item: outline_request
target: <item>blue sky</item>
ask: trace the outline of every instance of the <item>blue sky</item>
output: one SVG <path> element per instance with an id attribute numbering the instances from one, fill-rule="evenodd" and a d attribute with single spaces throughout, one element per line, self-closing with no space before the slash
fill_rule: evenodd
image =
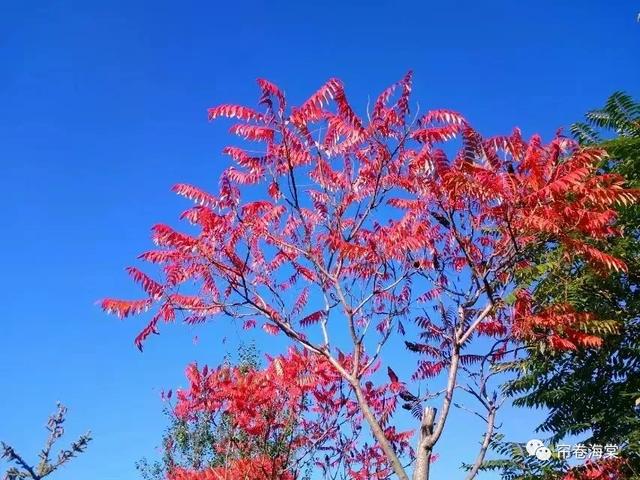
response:
<path id="1" fill-rule="evenodd" d="M 629 1 L 445 2 L 416 1 L 234 2 L 105 2 L 60 0 L 55 2 L 3 2 L 0 6 L 0 184 L 4 199 L 0 206 L 0 248 L 2 253 L 0 355 L 0 436 L 26 453 L 36 451 L 44 437 L 43 423 L 58 399 L 70 406 L 70 435 L 91 427 L 96 438 L 88 453 L 61 475 L 69 479 L 125 480 L 137 478 L 132 463 L 143 455 L 151 455 L 163 428 L 159 389 L 183 384 L 183 367 L 194 359 L 216 363 L 231 347 L 218 337 L 236 338 L 238 333 L 217 323 L 198 330 L 180 326 L 169 327 L 141 355 L 131 343 L 142 323 L 134 321 L 121 322 L 100 312 L 94 302 L 105 295 L 130 296 L 138 293 L 122 269 L 149 245 L 149 226 L 159 221 L 172 221 L 186 204 L 168 191 L 179 180 L 213 188 L 227 160 L 219 153 L 228 140 L 225 128 L 206 122 L 206 107 L 223 102 L 254 104 L 257 97 L 255 78 L 266 77 L 281 85 L 294 102 L 302 100 L 331 76 L 341 77 L 354 104 L 361 105 L 410 68 L 415 71 L 414 98 L 423 109 L 441 107 L 459 110 L 486 135 L 509 132 L 514 126 L 549 137 L 557 128 L 569 124 L 618 89 L 640 97 L 640 25 L 636 20 L 638 6 Z M 468 422 L 461 418 L 449 426 L 442 460 L 434 468 L 438 478 L 460 478 L 455 469 L 462 459 L 455 447 L 468 435 Z M 502 421 L 512 433 L 529 436 L 537 416 L 524 411 L 509 411 Z"/>

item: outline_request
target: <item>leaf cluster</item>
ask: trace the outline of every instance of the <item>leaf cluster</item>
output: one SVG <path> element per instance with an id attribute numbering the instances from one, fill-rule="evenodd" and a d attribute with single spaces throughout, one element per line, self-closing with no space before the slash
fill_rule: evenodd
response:
<path id="1" fill-rule="evenodd" d="M 548 408 L 549 414 L 538 430 L 549 433 L 556 442 L 569 435 L 583 437 L 585 442 L 601 444 L 613 443 L 621 446 L 627 463 L 626 478 L 637 478 L 640 471 L 640 279 L 640 208 L 636 205 L 619 205 L 617 227 L 622 230 L 623 236 L 604 239 L 598 245 L 602 250 L 624 261 L 628 267 L 628 272 L 611 272 L 605 276 L 581 262 L 567 262 L 561 249 L 548 249 L 539 253 L 544 269 L 532 271 L 526 281 L 537 281 L 534 296 L 542 305 L 564 300 L 578 310 L 593 312 L 597 320 L 588 327 L 604 339 L 601 348 L 548 353 L 531 346 L 529 357 L 524 362 L 511 366 L 519 372 L 518 378 L 508 385 L 508 392 L 516 398 L 514 403 L 519 406 Z M 631 187 L 640 187 L 640 105 L 625 94 L 616 91 L 607 101 L 604 107 L 587 113 L 585 123 L 574 124 L 572 131 L 581 142 L 587 144 L 597 143 L 610 154 L 601 166 L 602 170 L 624 176 Z M 506 478 L 518 459 L 511 455 L 502 468 Z M 618 136 L 604 140 L 604 136 L 612 134 Z"/>

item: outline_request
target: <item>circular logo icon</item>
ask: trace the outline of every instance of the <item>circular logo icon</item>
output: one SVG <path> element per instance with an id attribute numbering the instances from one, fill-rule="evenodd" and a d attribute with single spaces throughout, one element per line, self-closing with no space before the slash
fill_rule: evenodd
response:
<path id="1" fill-rule="evenodd" d="M 527 442 L 526 447 L 527 453 L 531 456 L 537 455 L 536 454 L 536 452 L 539 448 L 544 446 L 544 444 L 541 440 L 537 439 L 532 439 Z"/>
<path id="2" fill-rule="evenodd" d="M 551 451 L 548 447 L 544 446 L 543 446 L 538 448 L 535 452 L 536 457 L 540 460 L 542 461 L 546 461 L 550 459 L 552 455 Z"/>

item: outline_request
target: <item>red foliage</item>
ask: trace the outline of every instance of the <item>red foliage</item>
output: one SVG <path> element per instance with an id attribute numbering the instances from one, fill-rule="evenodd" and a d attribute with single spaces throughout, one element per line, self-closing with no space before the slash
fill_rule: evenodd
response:
<path id="1" fill-rule="evenodd" d="M 518 252 L 539 241 L 563 243 L 569 252 L 606 269 L 625 270 L 624 264 L 579 238 L 602 238 L 616 233 L 614 204 L 634 202 L 638 192 L 625 190 L 620 176 L 597 174 L 597 166 L 604 153 L 596 149 L 579 149 L 569 138 L 557 137 L 545 146 L 536 135 L 527 143 L 516 129 L 511 136 L 483 139 L 458 113 L 442 110 L 430 111 L 411 126 L 406 123 L 410 75 L 383 93 L 375 104 L 373 120 L 366 128 L 348 104 L 341 81 L 332 79 L 289 116 L 271 111 L 272 94 L 285 103 L 279 88 L 261 80 L 267 112 L 259 113 L 247 107 L 224 105 L 210 109 L 210 117 L 227 116 L 251 123 L 233 126 L 232 131 L 243 138 L 265 143 L 265 155 L 257 159 L 238 146 L 226 150 L 239 165 L 225 171 L 218 196 L 181 183 L 174 190 L 199 204 L 183 216 L 202 229 L 196 237 L 180 233 L 165 225 L 154 226 L 154 241 L 165 249 L 142 254 L 142 259 L 165 265 L 166 281 L 159 284 L 135 268 L 129 270 L 153 300 L 175 310 L 194 310 L 193 305 L 169 301 L 168 290 L 190 280 L 202 280 L 200 313 L 204 316 L 225 311 L 220 306 L 231 303 L 234 288 L 219 291 L 216 284 L 221 280 L 230 285 L 250 276 L 252 286 L 269 285 L 276 270 L 294 269 L 289 286 L 304 280 L 321 285 L 333 276 L 317 267 L 322 251 L 333 255 L 343 278 L 364 279 L 378 274 L 380 266 L 397 260 L 406 271 L 408 256 L 420 262 L 421 268 L 436 274 L 442 269 L 470 270 L 478 277 L 500 280 L 496 273 L 508 272 Z M 240 205 L 238 184 L 267 184 L 271 199 Z M 126 316 L 146 310 L 149 301 L 131 302 L 104 300 L 104 309 Z M 372 210 L 384 201 L 404 213 L 384 226 L 376 223 Z M 457 136 L 462 137 L 462 148 L 450 161 L 436 145 Z M 304 166 L 310 166 L 311 188 L 297 188 L 287 179 Z M 317 121 L 335 125 L 321 138 L 313 137 L 307 127 Z M 443 278 L 439 278 L 427 300 L 440 295 Z M 320 313 L 304 314 L 303 324 L 316 323 Z M 403 94 L 392 106 L 387 104 L 396 88 L 402 88 Z M 238 252 L 242 245 L 256 246 L 244 259 Z M 268 243 L 275 253 L 269 261 L 260 242 Z M 299 315 L 306 302 L 303 298 L 292 311 Z M 257 306 L 261 299 L 251 294 L 248 301 Z M 337 113 L 327 108 L 331 99 L 337 104 Z M 283 181 L 290 195 L 283 201 Z M 375 223 L 365 229 L 367 217 Z M 386 142 L 396 140 L 393 150 Z M 412 147 L 410 138 L 420 143 Z"/>
<path id="2" fill-rule="evenodd" d="M 571 469 L 562 477 L 562 480 L 622 480 L 628 477 L 622 473 L 622 468 L 625 462 L 620 458 L 611 458 L 595 461 L 589 461 L 585 464 Z"/>
<path id="3" fill-rule="evenodd" d="M 175 469 L 168 474 L 168 480 L 226 480 L 230 479 L 239 480 L 295 480 L 295 478 L 291 473 L 286 471 L 279 463 L 268 456 L 254 456 L 250 458 L 241 458 L 231 461 L 227 466 L 221 467 L 215 467 L 201 471 L 197 471 L 181 468 Z"/>
<path id="4" fill-rule="evenodd" d="M 514 274 L 527 263 L 529 249 L 547 246 L 563 246 L 568 262 L 579 258 L 603 270 L 625 271 L 625 264 L 597 249 L 597 241 L 619 233 L 615 227 L 615 206 L 635 201 L 639 192 L 624 189 L 623 178 L 597 170 L 605 152 L 583 147 L 560 135 L 545 145 L 537 135 L 526 141 L 516 128 L 510 136 L 484 138 L 459 114 L 446 110 L 433 110 L 418 118 L 410 118 L 411 73 L 378 96 L 366 123 L 349 104 L 341 81 L 332 78 L 302 105 L 287 110 L 285 96 L 276 85 L 260 79 L 260 111 L 229 104 L 210 109 L 210 117 L 231 117 L 242 123 L 230 127 L 242 145 L 225 148 L 235 165 L 224 170 L 217 195 L 180 183 L 174 190 L 198 204 L 182 214 L 198 231 L 187 235 L 165 225 L 154 226 L 153 240 L 160 248 L 140 257 L 161 267 L 164 274 L 154 281 L 135 268 L 129 271 L 147 294 L 141 301 L 103 300 L 103 308 L 124 317 L 158 307 L 135 343 L 140 347 L 161 321 L 171 321 L 180 313 L 192 324 L 217 315 L 240 319 L 248 329 L 260 321 L 268 333 L 281 333 L 325 362 L 322 367 L 345 380 L 361 412 L 369 401 L 377 406 L 367 418 L 377 442 L 355 452 L 364 473 L 353 478 L 375 478 L 377 469 L 392 468 L 401 479 L 408 478 L 392 450 L 405 441 L 387 422 L 395 404 L 378 404 L 374 399 L 386 395 L 389 385 L 362 384 L 362 379 L 381 358 L 382 347 L 396 334 L 407 337 L 407 347 L 421 356 L 414 377 L 415 382 L 449 370 L 448 394 L 429 442 L 436 443 L 446 419 L 459 365 L 467 369 L 504 355 L 507 343 L 543 335 L 555 349 L 598 345 L 599 339 L 581 334 L 580 325 L 587 317 L 562 305 L 540 310 L 521 289 L 514 309 L 503 300 L 514 291 Z M 494 337 L 498 344 L 484 355 L 460 354 L 478 334 Z M 340 329 L 350 339 L 348 356 L 340 353 L 333 334 Z M 408 408 L 419 417 L 423 402 L 434 397 L 413 398 Z M 366 450 L 380 452 L 381 447 L 388 462 L 382 468 L 381 457 Z"/>
<path id="5" fill-rule="evenodd" d="M 593 316 L 585 312 L 577 312 L 570 304 L 557 304 L 534 312 L 530 294 L 526 291 L 519 291 L 516 298 L 514 319 L 515 333 L 525 338 L 545 340 L 552 348 L 559 350 L 576 350 L 581 347 L 598 347 L 603 343 L 601 338 L 581 331 L 580 327 L 593 320 Z"/>
<path id="6" fill-rule="evenodd" d="M 267 367 L 262 370 L 245 369 L 226 365 L 213 369 L 191 365 L 187 368 L 188 390 L 178 390 L 175 414 L 187 422 L 200 412 L 208 412 L 216 425 L 225 422 L 226 429 L 218 435 L 215 449 L 225 458 L 224 465 L 195 472 L 176 468 L 169 476 L 170 480 L 199 479 L 249 478 L 253 480 L 270 480 L 274 478 L 289 480 L 300 478 L 300 470 L 318 449 L 322 450 L 323 458 L 316 459 L 316 465 L 327 472 L 340 467 L 341 461 L 352 479 L 386 479 L 389 473 L 386 461 L 378 447 L 358 444 L 362 419 L 356 403 L 345 391 L 342 378 L 324 358 L 292 349 L 287 355 L 269 359 Z M 365 389 L 365 394 L 377 415 L 384 421 L 393 414 L 396 400 L 389 387 L 375 388 L 371 386 Z M 390 439 L 399 451 L 410 450 L 407 441 L 412 432 L 397 432 L 390 426 L 387 430 Z M 342 458 L 344 446 L 349 444 L 351 456 Z"/>

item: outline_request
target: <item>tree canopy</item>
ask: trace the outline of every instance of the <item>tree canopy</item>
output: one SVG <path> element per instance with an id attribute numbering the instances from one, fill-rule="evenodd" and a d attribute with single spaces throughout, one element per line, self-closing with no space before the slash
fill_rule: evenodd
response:
<path id="1" fill-rule="evenodd" d="M 191 390 L 179 398 L 183 415 L 202 409 L 222 413 L 231 409 L 248 434 L 281 435 L 290 430 L 286 419 L 265 423 L 263 407 L 280 415 L 294 412 L 315 447 L 328 454 L 316 457 L 316 466 L 333 478 L 384 479 L 394 475 L 401 480 L 425 480 L 456 397 L 475 404 L 486 425 L 479 452 L 467 475 L 474 479 L 495 433 L 497 410 L 503 401 L 496 366 L 508 357 L 518 356 L 525 342 L 537 344 L 541 352 L 600 347 L 610 324 L 564 299 L 543 303 L 538 296 L 540 275 L 524 283 L 528 271 L 539 270 L 542 251 L 561 252 L 566 264 L 589 264 L 600 274 L 627 272 L 626 263 L 598 246 L 621 233 L 615 223 L 618 206 L 633 204 L 639 193 L 625 188 L 623 176 L 599 169 L 605 150 L 582 146 L 560 134 L 545 144 L 537 134 L 526 141 L 517 128 L 510 135 L 483 138 L 462 115 L 445 109 L 411 115 L 412 77 L 411 73 L 382 92 L 362 119 L 348 101 L 341 81 L 332 78 L 300 106 L 288 107 L 284 92 L 271 82 L 259 79 L 259 109 L 227 104 L 209 109 L 209 119 L 224 117 L 238 121 L 229 128 L 239 143 L 224 150 L 234 163 L 222 174 L 216 195 L 191 185 L 177 184 L 173 190 L 197 203 L 181 216 L 195 227 L 196 233 L 183 233 L 163 223 L 153 227 L 153 239 L 159 248 L 142 254 L 140 259 L 160 267 L 160 275 L 154 277 L 133 266 L 127 270 L 146 295 L 138 300 L 104 299 L 102 308 L 121 317 L 150 313 L 136 343 L 140 349 L 163 323 L 180 318 L 195 325 L 219 317 L 287 337 L 294 350 L 275 358 L 264 371 L 239 376 L 230 368 L 190 369 Z M 223 468 L 172 472 L 179 478 L 217 479 L 237 467 L 254 480 L 259 472 L 293 480 L 298 474 L 286 461 L 267 471 L 261 456 L 254 455 L 241 466 L 236 462 Z M 285 377 L 288 389 L 309 400 L 310 419 L 276 391 Z M 399 399 L 414 416 L 414 433 L 397 429 Z M 415 366 L 407 371 L 395 371 L 398 344 L 406 347 L 403 363 Z M 435 378 L 441 376 L 444 389 L 433 388 Z M 241 402 L 234 397 L 236 391 L 246 391 Z M 272 394 L 260 396 L 263 387 Z"/>
<path id="2" fill-rule="evenodd" d="M 584 443 L 620 445 L 628 474 L 640 479 L 640 296 L 640 210 L 637 205 L 619 205 L 618 210 L 618 227 L 625 235 L 601 240 L 598 247 L 623 260 L 629 267 L 627 271 L 609 272 L 606 276 L 584 263 L 566 263 L 561 248 L 546 253 L 547 274 L 536 287 L 534 296 L 544 304 L 565 300 L 577 309 L 592 312 L 600 318 L 615 321 L 615 329 L 603 335 L 603 345 L 597 350 L 566 351 L 553 355 L 534 353 L 519 365 L 523 374 L 510 387 L 510 392 L 517 396 L 516 404 L 527 407 L 545 407 L 551 411 L 539 430 L 549 433 L 556 442 L 571 434 L 582 437 Z M 586 123 L 576 123 L 571 129 L 583 145 L 590 146 L 595 144 L 607 151 L 608 155 L 599 166 L 602 171 L 622 175 L 633 189 L 640 187 L 640 105 L 624 93 L 616 92 L 607 101 L 604 108 L 586 113 Z"/>

